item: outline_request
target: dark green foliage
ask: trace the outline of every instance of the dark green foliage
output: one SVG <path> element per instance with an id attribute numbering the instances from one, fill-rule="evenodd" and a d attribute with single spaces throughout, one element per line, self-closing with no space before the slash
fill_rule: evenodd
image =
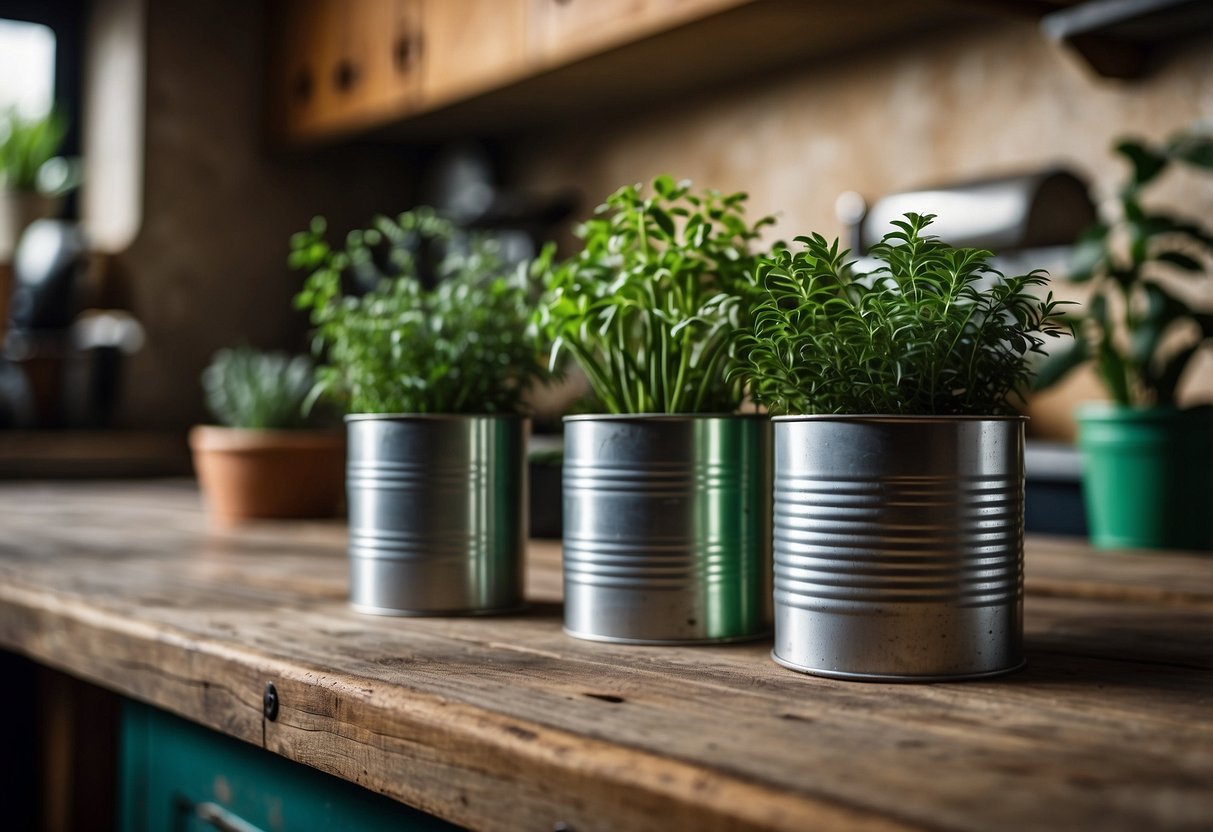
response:
<path id="1" fill-rule="evenodd" d="M 1028 355 L 1041 352 L 1042 336 L 1058 332 L 1053 296 L 1040 299 L 1033 291 L 1048 282 L 1041 271 L 1008 278 L 989 268 L 989 251 L 955 248 L 922 233 L 935 217 L 909 214 L 869 254 L 882 264 L 868 275 L 857 275 L 847 260 L 849 252 L 817 235 L 797 238 L 805 247 L 797 253 L 781 247 L 758 267 L 753 281 L 764 298 L 754 313 L 753 334 L 743 339 L 752 396 L 776 413 L 813 414 L 1000 414 L 1010 410 L 1006 399 L 1029 381 Z"/>
<path id="2" fill-rule="evenodd" d="M 24 119 L 13 110 L 5 115 L 0 115 L 0 186 L 22 191 L 36 191 L 38 182 L 38 175 L 44 164 L 57 153 L 66 131 L 66 121 L 56 113 L 35 119 Z"/>
<path id="3" fill-rule="evenodd" d="M 1147 208 L 1141 202 L 1142 187 L 1157 179 L 1174 161 L 1213 171 L 1213 136 L 1189 131 L 1158 147 L 1135 141 L 1120 141 L 1114 149 L 1128 161 L 1132 173 L 1118 195 L 1119 215 L 1113 222 L 1095 224 L 1078 239 L 1070 266 L 1070 280 L 1091 285 L 1091 297 L 1083 312 L 1071 316 L 1075 338 L 1043 364 L 1035 386 L 1042 389 L 1055 383 L 1076 367 L 1091 360 L 1112 397 L 1122 405 L 1174 405 L 1177 387 L 1191 358 L 1202 348 L 1213 343 L 1213 313 L 1195 310 L 1156 280 L 1162 267 L 1191 280 L 1209 280 L 1209 260 L 1213 252 L 1213 233 L 1194 222 Z"/>
<path id="4" fill-rule="evenodd" d="M 344 249 L 332 249 L 325 239 L 325 222 L 320 218 L 292 238 L 291 266 L 310 272 L 295 305 L 309 311 L 318 350 L 326 359 L 318 371 L 317 394 L 329 395 L 356 413 L 515 413 L 521 410 L 523 394 L 534 381 L 546 376 L 540 348 L 527 331 L 532 309 L 527 268 L 508 269 L 491 239 L 469 236 L 464 250 L 454 245 L 454 227 L 424 207 L 392 218 L 376 216 L 370 228 L 349 233 Z M 410 247 L 418 241 L 446 249 L 437 267 L 437 287 L 427 290 L 418 277 L 419 264 Z M 346 294 L 342 278 L 355 276 L 375 287 L 363 295 Z"/>
<path id="5" fill-rule="evenodd" d="M 580 365 L 606 410 L 612 413 L 725 413 L 737 410 L 743 397 L 743 381 L 728 374 L 736 364 L 736 334 L 747 321 L 748 276 L 757 261 L 750 247 L 771 217 L 749 225 L 742 212 L 746 194 L 692 193 L 690 183 L 663 176 L 652 181 L 653 195 L 643 196 L 639 185 L 620 188 L 577 231 L 585 246 L 577 255 L 547 271 L 547 292 L 534 321 L 551 342 L 553 363 L 566 350 Z"/>
<path id="6" fill-rule="evenodd" d="M 219 350 L 202 374 L 202 383 L 208 408 L 218 422 L 227 427 L 254 429 L 290 429 L 305 425 L 304 403 L 314 383 L 313 364 L 304 356 L 290 356 L 284 353 L 267 353 L 247 348 Z"/>

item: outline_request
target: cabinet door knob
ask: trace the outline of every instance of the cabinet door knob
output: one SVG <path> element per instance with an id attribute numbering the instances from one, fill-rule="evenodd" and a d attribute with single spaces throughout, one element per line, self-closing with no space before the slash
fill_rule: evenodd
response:
<path id="1" fill-rule="evenodd" d="M 312 73 L 309 68 L 303 68 L 297 74 L 294 79 L 292 90 L 294 97 L 298 102 L 303 103 L 307 102 L 312 97 L 314 90 L 314 83 Z"/>
<path id="2" fill-rule="evenodd" d="M 405 32 L 398 36 L 393 45 L 393 58 L 396 70 L 401 73 L 406 72 L 410 69 L 416 60 L 420 50 L 420 38 L 418 34 Z"/>
<path id="3" fill-rule="evenodd" d="M 349 60 L 342 60 L 338 64 L 334 72 L 334 82 L 337 88 L 342 91 L 347 91 L 356 85 L 359 77 L 359 72 L 357 67 Z"/>

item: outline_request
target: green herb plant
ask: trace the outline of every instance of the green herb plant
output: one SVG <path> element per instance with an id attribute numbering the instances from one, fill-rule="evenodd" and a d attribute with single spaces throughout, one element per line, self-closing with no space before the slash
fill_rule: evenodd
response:
<path id="1" fill-rule="evenodd" d="M 746 321 L 748 276 L 758 260 L 751 250 L 763 227 L 774 222 L 770 216 L 750 225 L 742 212 L 746 194 L 693 193 L 691 183 L 661 176 L 653 180 L 651 195 L 643 195 L 641 185 L 621 187 L 576 232 L 585 244 L 576 255 L 550 268 L 546 275 L 547 290 L 534 321 L 552 345 L 552 365 L 567 352 L 585 372 L 593 390 L 609 413 L 729 413 L 739 408 L 743 397 L 743 381 L 728 375 L 737 362 L 736 334 Z"/>
<path id="2" fill-rule="evenodd" d="M 523 396 L 531 384 L 547 376 L 541 349 L 528 328 L 533 309 L 532 276 L 527 264 L 510 269 L 493 240 L 472 235 L 457 245 L 456 228 L 428 208 L 420 208 L 392 218 L 377 216 L 369 228 L 351 232 L 340 250 L 326 243 L 324 218 L 314 219 L 309 230 L 293 235 L 290 264 L 309 272 L 295 305 L 308 311 L 315 330 L 315 345 L 325 362 L 318 370 L 316 392 L 344 403 L 351 413 L 518 413 L 523 407 Z M 436 267 L 437 286 L 428 289 L 421 280 L 418 250 L 429 247 L 445 250 Z M 345 285 L 355 279 L 374 287 L 362 294 L 346 291 Z"/>
<path id="3" fill-rule="evenodd" d="M 1043 335 L 1056 335 L 1063 329 L 1051 294 L 1042 299 L 1034 291 L 1048 282 L 1042 271 L 1009 278 L 990 268 L 991 252 L 951 246 L 924 232 L 935 215 L 906 214 L 869 254 L 880 266 L 861 276 L 848 260 L 850 252 L 816 234 L 796 239 L 805 247 L 796 253 L 782 246 L 759 265 L 752 280 L 763 298 L 754 313 L 752 333 L 742 339 L 751 396 L 777 414 L 833 414 L 994 415 L 1010 411 L 1008 396 L 1021 391 L 1030 379 L 1029 355 L 1042 352 Z"/>
<path id="4" fill-rule="evenodd" d="M 1114 149 L 1129 162 L 1131 173 L 1116 198 L 1118 218 L 1094 224 L 1077 240 L 1069 270 L 1070 281 L 1091 285 L 1090 299 L 1080 313 L 1071 316 L 1074 340 L 1053 354 L 1041 368 L 1036 385 L 1040 390 L 1053 385 L 1079 365 L 1094 360 L 1096 372 L 1114 400 L 1122 406 L 1175 406 L 1177 389 L 1192 358 L 1203 348 L 1213 345 L 1213 312 L 1197 310 L 1157 279 L 1167 271 L 1187 281 L 1208 281 L 1213 274 L 1209 266 L 1213 250 L 1213 233 L 1195 222 L 1144 207 L 1141 192 L 1176 162 L 1213 172 L 1213 135 L 1185 131 L 1166 143 L 1157 145 L 1128 140 L 1120 141 Z"/>
<path id="5" fill-rule="evenodd" d="M 202 383 L 208 408 L 215 419 L 223 426 L 248 429 L 293 429 L 303 427 L 306 422 L 304 404 L 314 383 L 313 365 L 306 356 L 292 356 L 278 352 L 263 352 L 248 348 L 219 350 L 202 374 Z"/>
<path id="6" fill-rule="evenodd" d="M 58 114 L 53 112 L 41 118 L 28 119 L 21 116 L 14 109 L 0 116 L 0 185 L 13 190 L 33 192 L 38 190 L 40 172 L 46 163 L 56 156 L 66 132 L 66 121 Z"/>

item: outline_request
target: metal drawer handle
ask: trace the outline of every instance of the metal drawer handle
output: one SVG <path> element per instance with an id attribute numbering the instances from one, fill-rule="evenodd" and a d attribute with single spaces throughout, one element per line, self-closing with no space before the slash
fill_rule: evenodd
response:
<path id="1" fill-rule="evenodd" d="M 187 799 L 179 796 L 176 801 L 177 807 L 180 812 L 193 815 L 221 832 L 265 832 L 261 828 L 254 825 L 216 803 L 209 801 L 194 803 Z"/>

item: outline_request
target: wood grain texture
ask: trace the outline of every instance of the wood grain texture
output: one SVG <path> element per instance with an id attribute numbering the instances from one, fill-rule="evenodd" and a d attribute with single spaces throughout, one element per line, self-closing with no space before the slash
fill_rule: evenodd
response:
<path id="1" fill-rule="evenodd" d="M 358 615 L 345 608 L 345 527 L 336 523 L 268 523 L 223 533 L 207 530 L 195 490 L 183 484 L 43 485 L 0 485 L 0 646 L 476 829 L 545 829 L 562 820 L 573 829 L 1166 829 L 1203 828 L 1213 816 L 1213 719 L 1213 590 L 1209 559 L 1179 554 L 1102 554 L 1064 541 L 1031 540 L 1028 547 L 1027 670 L 1003 679 L 934 685 L 856 684 L 800 676 L 773 665 L 767 642 L 707 648 L 646 648 L 579 642 L 560 632 L 558 544 L 534 544 L 530 554 L 527 613 L 491 619 L 397 619 Z M 282 707 L 275 723 L 261 718 L 261 692 L 269 680 L 278 687 Z"/>

